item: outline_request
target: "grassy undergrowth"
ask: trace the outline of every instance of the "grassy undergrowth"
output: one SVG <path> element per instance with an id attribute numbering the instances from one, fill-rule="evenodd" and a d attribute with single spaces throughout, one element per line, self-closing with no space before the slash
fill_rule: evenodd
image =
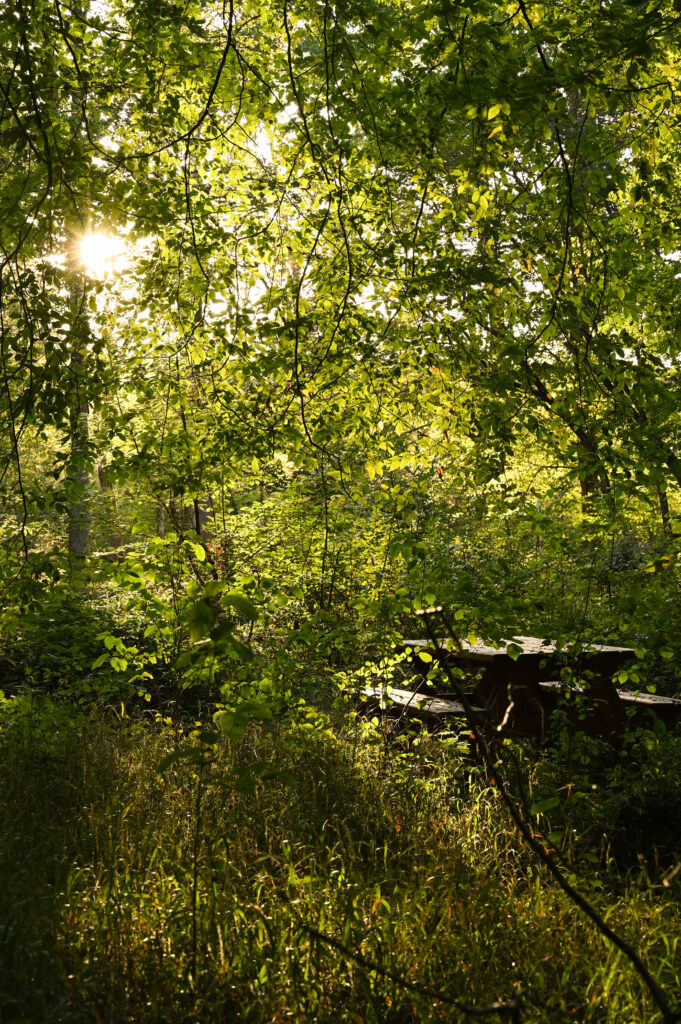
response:
<path id="1" fill-rule="evenodd" d="M 251 729 L 236 752 L 222 750 L 202 769 L 178 761 L 161 774 L 157 765 L 178 740 L 170 727 L 82 717 L 32 735 L 9 729 L 2 740 L 3 791 L 0 795 L 0 1018 L 4 1024 L 23 1022 L 274 1022 L 278 1021 L 431 1022 L 465 1019 L 447 1003 L 411 992 L 376 971 L 366 970 L 306 930 L 309 925 L 403 978 L 477 1005 L 511 997 L 519 985 L 525 994 L 522 1021 L 641 1022 L 659 1018 L 633 970 L 535 866 L 509 825 L 496 795 L 445 745 L 426 746 L 418 755 L 405 756 L 352 734 L 334 736 L 328 728 Z M 624 876 L 586 862 L 576 873 L 598 907 L 646 957 L 660 983 L 672 994 L 681 987 L 681 930 L 678 875 L 667 886 L 652 887 L 641 874 Z M 257 781 L 251 793 L 235 789 L 237 762 L 266 762 L 291 772 L 296 784 Z"/>

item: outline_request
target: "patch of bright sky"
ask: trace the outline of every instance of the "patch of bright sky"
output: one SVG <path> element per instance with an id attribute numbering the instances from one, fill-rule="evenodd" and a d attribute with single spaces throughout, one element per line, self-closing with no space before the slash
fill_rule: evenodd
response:
<path id="1" fill-rule="evenodd" d="M 125 241 L 122 237 L 103 231 L 95 231 L 84 234 L 77 243 L 77 258 L 80 265 L 87 275 L 94 279 L 105 279 L 119 273 L 128 267 L 130 263 L 130 254 Z"/>
<path id="2" fill-rule="evenodd" d="M 255 154 L 259 161 L 264 164 L 271 164 L 273 155 L 270 138 L 264 128 L 258 127 L 255 133 L 254 140 L 254 144 Z"/>
<path id="3" fill-rule="evenodd" d="M 298 107 L 295 102 L 291 102 L 276 114 L 276 119 L 281 125 L 289 124 L 298 111 Z"/>

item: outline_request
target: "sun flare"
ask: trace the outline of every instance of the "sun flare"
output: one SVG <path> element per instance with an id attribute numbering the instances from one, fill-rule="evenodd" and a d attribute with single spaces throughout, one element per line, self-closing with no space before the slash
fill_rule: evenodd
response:
<path id="1" fill-rule="evenodd" d="M 92 232 L 81 237 L 78 244 L 78 258 L 84 271 L 92 277 L 101 278 L 106 277 L 121 270 L 125 262 L 126 248 L 122 239 L 105 232 Z"/>

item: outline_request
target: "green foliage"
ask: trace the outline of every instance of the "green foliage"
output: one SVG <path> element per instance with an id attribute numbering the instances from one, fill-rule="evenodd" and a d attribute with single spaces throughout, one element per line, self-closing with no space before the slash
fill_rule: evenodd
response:
<path id="1" fill-rule="evenodd" d="M 76 704 L 117 703 L 131 696 L 133 683 L 146 677 L 133 674 L 133 668 L 142 666 L 137 648 L 112 635 L 116 620 L 116 610 L 106 601 L 83 602 L 81 595 L 72 591 L 68 581 L 63 580 L 50 587 L 46 582 L 28 606 L 14 610 L 5 620 L 5 634 L 0 652 L 5 692 L 9 694 L 43 694 Z M 101 641 L 108 639 L 106 656 L 100 657 Z M 131 671 L 125 672 L 130 661 Z"/>

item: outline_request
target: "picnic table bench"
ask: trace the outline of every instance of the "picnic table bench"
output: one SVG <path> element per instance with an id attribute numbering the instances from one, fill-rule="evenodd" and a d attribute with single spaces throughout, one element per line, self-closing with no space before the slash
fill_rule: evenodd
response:
<path id="1" fill-rule="evenodd" d="M 366 713 L 380 713 L 388 717 L 399 719 L 406 717 L 419 720 L 431 728 L 446 728 L 454 722 L 460 725 L 466 716 L 464 705 L 459 701 L 450 697 L 430 696 L 426 693 L 394 687 L 387 688 L 365 685 L 357 696 L 360 703 L 360 710 Z M 483 714 L 485 709 L 473 707 L 476 714 Z"/>
<path id="2" fill-rule="evenodd" d="M 482 643 L 417 640 L 405 640 L 400 647 L 421 678 L 418 691 L 390 688 L 387 694 L 396 715 L 419 718 L 428 723 L 439 723 L 454 716 L 466 717 L 457 693 L 444 693 L 442 681 L 434 686 L 424 678 L 434 660 L 446 667 L 441 679 L 446 679 L 446 668 L 459 669 L 476 680 L 474 686 L 462 682 L 465 695 L 486 731 L 493 736 L 513 736 L 543 739 L 548 732 L 551 715 L 560 707 L 573 725 L 581 730 L 617 743 L 629 724 L 650 726 L 650 714 L 656 715 L 670 731 L 681 719 L 681 700 L 620 689 L 613 682 L 613 675 L 635 657 L 633 649 L 599 644 L 573 645 L 566 651 L 547 639 L 516 635 L 511 640 L 498 646 Z M 386 697 L 385 687 L 364 687 L 364 700 Z M 573 671 L 567 682 L 557 678 L 567 666 Z"/>

